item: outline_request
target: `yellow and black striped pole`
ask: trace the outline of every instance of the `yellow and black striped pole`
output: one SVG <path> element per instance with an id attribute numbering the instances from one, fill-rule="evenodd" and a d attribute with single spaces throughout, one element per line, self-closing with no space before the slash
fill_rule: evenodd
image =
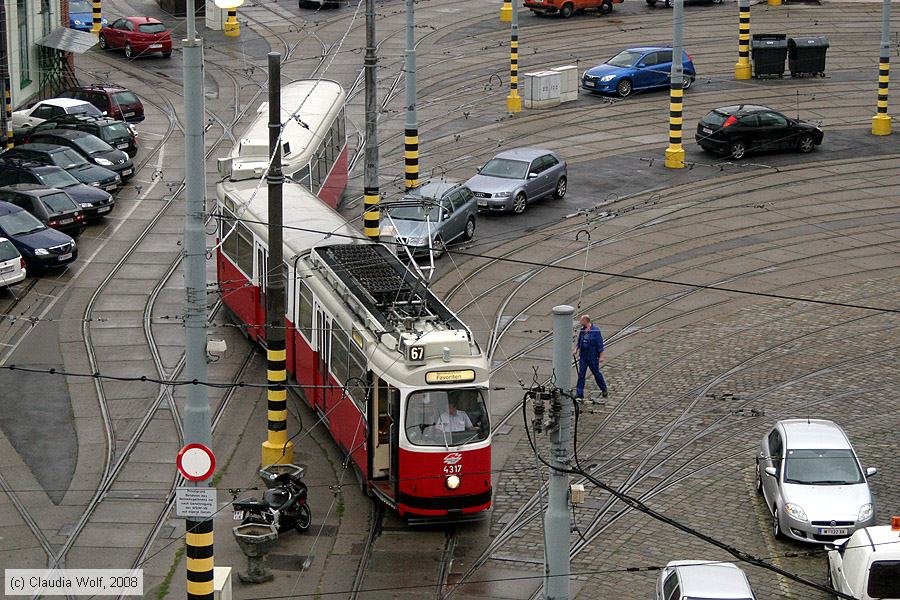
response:
<path id="1" fill-rule="evenodd" d="M 511 23 L 510 56 L 510 90 L 507 100 L 507 113 L 512 114 L 521 112 L 522 108 L 522 101 L 518 91 L 518 58 L 519 54 L 518 25 L 518 12 L 510 1 L 504 0 L 504 5 L 501 9 L 501 21 L 503 18 L 505 9 L 509 11 Z"/>
<path id="2" fill-rule="evenodd" d="M 750 7 L 749 0 L 739 0 L 739 54 L 738 61 L 735 66 L 735 79 L 742 80 L 750 79 L 752 72 L 750 60 Z"/>
<path id="3" fill-rule="evenodd" d="M 102 24 L 102 15 L 101 0 L 93 0 L 92 5 L 92 26 L 91 31 L 94 35 L 98 35 L 100 31 Z"/>
<path id="4" fill-rule="evenodd" d="M 224 35 L 227 37 L 236 37 L 240 36 L 240 25 L 236 17 L 237 7 L 229 7 L 227 10 L 227 18 L 224 24 Z"/>
<path id="5" fill-rule="evenodd" d="M 364 196 L 364 212 L 363 217 L 364 235 L 377 242 L 380 236 L 380 229 L 378 155 L 377 122 L 378 115 L 377 100 L 377 62 L 375 32 L 375 0 L 366 0 L 366 41 L 364 63 L 365 85 L 365 143 Z"/>
<path id="6" fill-rule="evenodd" d="M 5 145 L 8 150 L 14 147 L 14 142 L 12 116 L 11 83 L 8 76 L 4 76 L 3 81 L 3 107 L 5 131 Z"/>
<path id="7" fill-rule="evenodd" d="M 890 22 L 891 0 L 884 0 L 883 7 L 883 20 L 878 82 L 877 109 L 872 122 L 872 134 L 882 136 L 891 134 L 891 123 L 892 119 L 888 112 L 890 45 L 889 32 Z"/>
<path id="8" fill-rule="evenodd" d="M 186 562 L 187 596 L 188 600 L 214 600 L 214 567 L 213 520 L 195 521 L 188 519 L 186 523 Z"/>
<path id="9" fill-rule="evenodd" d="M 407 32 L 407 43 L 405 55 L 405 81 L 406 103 L 406 116 L 404 138 L 405 188 L 408 191 L 419 186 L 419 142 L 417 124 L 416 101 L 416 55 L 414 29 L 414 6 L 415 0 L 406 0 Z"/>
<path id="10" fill-rule="evenodd" d="M 683 0 L 675 0 L 673 15 L 673 35 L 672 64 L 670 74 L 670 104 L 669 127 L 669 144 L 666 150 L 664 163 L 667 168 L 678 169 L 684 168 L 684 160 L 685 154 L 682 137 L 683 117 L 684 74 L 683 69 Z"/>
<path id="11" fill-rule="evenodd" d="M 367 237 L 374 240 L 378 240 L 380 233 L 380 223 L 379 196 L 379 188 L 364 187 L 364 213 L 363 217 L 364 233 Z"/>

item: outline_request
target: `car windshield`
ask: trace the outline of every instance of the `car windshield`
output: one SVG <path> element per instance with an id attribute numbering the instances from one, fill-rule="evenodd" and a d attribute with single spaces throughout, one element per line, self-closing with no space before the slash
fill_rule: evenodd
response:
<path id="1" fill-rule="evenodd" d="M 46 228 L 40 221 L 30 214 L 23 210 L 0 216 L 0 226 L 6 235 L 12 236 L 23 235 L 44 230 Z"/>
<path id="2" fill-rule="evenodd" d="M 618 67 L 630 67 L 642 56 L 643 52 L 638 52 L 626 50 L 620 53 L 607 61 L 607 64 Z"/>
<path id="3" fill-rule="evenodd" d="M 67 169 L 79 167 L 89 164 L 83 157 L 73 150 L 69 149 L 65 149 L 61 151 L 53 154 L 53 160 L 56 165 L 64 169 Z"/>
<path id="4" fill-rule="evenodd" d="M 125 138 L 130 138 L 130 133 L 126 125 L 122 123 L 112 123 L 100 129 L 100 137 L 104 140 L 108 142 Z"/>
<path id="5" fill-rule="evenodd" d="M 529 162 L 524 161 L 500 158 L 495 158 L 491 160 L 480 170 L 480 175 L 512 179 L 525 179 L 528 171 Z"/>
<path id="6" fill-rule="evenodd" d="M 74 106 L 68 107 L 66 109 L 67 114 L 74 114 L 72 115 L 85 114 L 95 116 L 101 116 L 103 113 L 93 105 L 89 103 L 85 103 Z"/>
<path id="7" fill-rule="evenodd" d="M 51 213 L 55 213 L 74 210 L 78 208 L 70 197 L 64 192 L 53 193 L 40 197 L 43 203 Z"/>
<path id="8" fill-rule="evenodd" d="M 91 3 L 86 0 L 70 0 L 69 7 L 69 11 L 71 14 L 82 13 L 92 13 L 92 7 Z"/>
<path id="9" fill-rule="evenodd" d="M 139 32 L 149 34 L 160 33 L 165 31 L 165 26 L 160 23 L 150 23 L 148 24 L 141 24 L 137 27 Z"/>
<path id="10" fill-rule="evenodd" d="M 415 445 L 449 447 L 486 440 L 489 433 L 489 421 L 483 391 L 475 388 L 462 388 L 460 389 L 425 390 L 412 392 L 408 397 L 405 419 L 406 438 Z"/>
<path id="11" fill-rule="evenodd" d="M 15 259 L 20 257 L 19 252 L 11 242 L 7 240 L 2 240 L 4 241 L 0 241 L 0 261 L 6 261 Z"/>
<path id="12" fill-rule="evenodd" d="M 439 218 L 438 204 L 434 200 L 430 199 L 420 200 L 416 199 L 398 205 L 385 207 L 392 219 L 399 220 L 422 221 L 428 220 L 435 223 Z"/>
<path id="13" fill-rule="evenodd" d="M 48 187 L 62 188 L 69 187 L 73 185 L 78 185 L 79 181 L 66 171 L 62 169 L 51 168 L 36 175 L 42 184 Z"/>
<path id="14" fill-rule="evenodd" d="M 112 95 L 113 101 L 114 103 L 123 105 L 134 104 L 140 103 L 137 97 L 134 93 L 128 91 L 124 91 L 122 92 L 117 92 Z"/>
<path id="15" fill-rule="evenodd" d="M 108 152 L 114 150 L 111 146 L 102 140 L 92 135 L 88 136 L 86 135 L 73 140 L 76 146 L 86 153 L 93 155 L 94 154 Z"/>
<path id="16" fill-rule="evenodd" d="M 837 485 L 858 484 L 863 482 L 863 477 L 853 452 L 848 449 L 802 450 L 787 450 L 785 475 L 784 482 L 789 483 L 808 485 Z"/>

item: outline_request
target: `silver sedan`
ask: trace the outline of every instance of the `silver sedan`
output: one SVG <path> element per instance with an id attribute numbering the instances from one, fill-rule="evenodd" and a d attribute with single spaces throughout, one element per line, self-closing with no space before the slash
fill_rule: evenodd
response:
<path id="1" fill-rule="evenodd" d="M 778 422 L 762 440 L 756 462 L 756 486 L 772 516 L 772 529 L 775 537 L 815 543 L 829 543 L 837 539 L 847 537 L 860 528 L 873 524 L 875 517 L 875 503 L 866 479 L 878 471 L 873 468 L 863 470 L 852 446 L 844 431 L 832 421 L 816 419 L 790 419 Z"/>
<path id="2" fill-rule="evenodd" d="M 478 170 L 478 174 L 468 180 L 465 185 L 474 192 L 478 202 L 478 209 L 484 211 L 511 211 L 517 214 L 524 212 L 528 203 L 551 195 L 558 199 L 565 196 L 567 189 L 567 163 L 553 151 L 537 148 L 520 148 L 500 153 Z"/>

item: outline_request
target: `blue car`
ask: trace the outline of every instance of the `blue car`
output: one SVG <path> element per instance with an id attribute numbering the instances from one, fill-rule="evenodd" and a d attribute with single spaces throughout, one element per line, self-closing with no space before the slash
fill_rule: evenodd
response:
<path id="1" fill-rule="evenodd" d="M 672 64 L 672 47 L 639 47 L 625 50 L 602 64 L 585 71 L 582 80 L 582 88 L 587 91 L 617 94 L 623 98 L 635 92 L 657 88 L 666 88 L 670 85 L 669 81 Z M 684 89 L 689 88 L 697 77 L 691 56 L 684 51 L 683 56 Z"/>
<path id="2" fill-rule="evenodd" d="M 87 0 L 70 0 L 69 7 L 70 16 L 69 23 L 69 27 L 77 30 L 89 32 L 92 27 L 93 18 L 92 5 L 91 1 Z M 102 18 L 101 22 L 101 26 L 107 26 L 107 18 Z"/>
<path id="3" fill-rule="evenodd" d="M 28 272 L 34 274 L 42 273 L 48 269 L 64 266 L 74 261 L 78 255 L 76 243 L 69 235 L 48 227 L 35 217 L 20 207 L 0 200 L 0 236 L 9 239 L 18 250 L 25 261 Z"/>

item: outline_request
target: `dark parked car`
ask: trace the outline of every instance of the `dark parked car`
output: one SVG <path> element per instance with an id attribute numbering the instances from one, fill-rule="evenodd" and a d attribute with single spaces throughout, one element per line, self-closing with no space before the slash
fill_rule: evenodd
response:
<path id="1" fill-rule="evenodd" d="M 736 160 L 740 160 L 749 152 L 772 151 L 792 149 L 805 153 L 811 152 L 823 141 L 823 132 L 817 124 L 793 119 L 765 106 L 751 105 L 735 105 L 716 109 L 707 114 L 698 124 L 695 138 L 697 143 L 703 150 L 729 156 Z"/>
<path id="2" fill-rule="evenodd" d="M 145 117 L 143 104 L 134 92 L 122 87 L 107 85 L 89 85 L 74 87 L 60 93 L 57 97 L 72 98 L 83 100 L 92 104 L 112 118 L 123 121 L 132 122 L 142 122 Z"/>
<path id="3" fill-rule="evenodd" d="M 170 57 L 172 52 L 172 41 L 171 34 L 161 22 L 154 18 L 146 16 L 134 16 L 119 18 L 99 31 L 98 44 L 101 50 L 123 48 L 126 58 L 132 58 L 153 53 L 161 53 L 164 58 Z"/>
<path id="4" fill-rule="evenodd" d="M 90 220 L 100 218 L 111 212 L 115 204 L 113 197 L 108 192 L 89 185 L 83 184 L 62 168 L 52 165 L 46 165 L 22 159 L 0 157 L 0 186 L 11 185 L 21 183 L 38 185 L 62 189 L 74 200 L 79 204 L 86 219 Z"/>
<path id="5" fill-rule="evenodd" d="M 468 180 L 465 185 L 473 191 L 477 199 L 478 209 L 488 211 L 507 211 L 511 210 L 517 214 L 524 212 L 528 203 L 547 196 L 561 199 L 567 192 L 567 163 L 555 153 L 545 149 L 535 148 L 520 148 L 501 152 L 478 170 L 478 174 Z"/>
<path id="6" fill-rule="evenodd" d="M 398 241 L 407 246 L 413 255 L 428 253 L 429 248 L 434 248 L 436 254 L 442 253 L 445 245 L 458 239 L 469 240 L 474 236 L 477 212 L 477 203 L 471 190 L 458 182 L 439 181 L 427 183 L 407 193 L 400 202 L 385 204 L 387 222 L 394 227 Z"/>
<path id="7" fill-rule="evenodd" d="M 30 138 L 30 143 L 42 143 L 71 148 L 92 163 L 113 171 L 119 175 L 123 181 L 132 177 L 134 173 L 134 167 L 132 161 L 124 151 L 116 149 L 92 134 L 76 130 L 62 129 L 57 129 L 34 133 Z"/>
<path id="8" fill-rule="evenodd" d="M 116 190 L 121 182 L 121 177 L 111 170 L 90 163 L 78 153 L 69 148 L 47 144 L 37 144 L 28 143 L 10 149 L 0 154 L 0 158 L 24 158 L 45 164 L 58 166 L 66 170 L 77 179 L 83 183 L 109 191 Z"/>
<path id="9" fill-rule="evenodd" d="M 22 208 L 50 227 L 77 237 L 85 229 L 85 218 L 79 205 L 63 190 L 30 184 L 16 184 L 11 186 L 0 187 L 0 200 Z"/>
<path id="10" fill-rule="evenodd" d="M 33 133 L 57 129 L 69 129 L 81 131 L 94 135 L 112 146 L 125 152 L 131 157 L 136 156 L 138 144 L 136 132 L 132 125 L 107 117 L 93 117 L 81 115 L 68 115 L 50 119 L 34 127 Z"/>
<path id="11" fill-rule="evenodd" d="M 23 209 L 5 202 L 0 202 L 0 235 L 12 241 L 23 257 L 29 272 L 36 274 L 47 269 L 66 265 L 77 259 L 77 247 L 75 241 L 68 235 L 48 227 Z"/>

